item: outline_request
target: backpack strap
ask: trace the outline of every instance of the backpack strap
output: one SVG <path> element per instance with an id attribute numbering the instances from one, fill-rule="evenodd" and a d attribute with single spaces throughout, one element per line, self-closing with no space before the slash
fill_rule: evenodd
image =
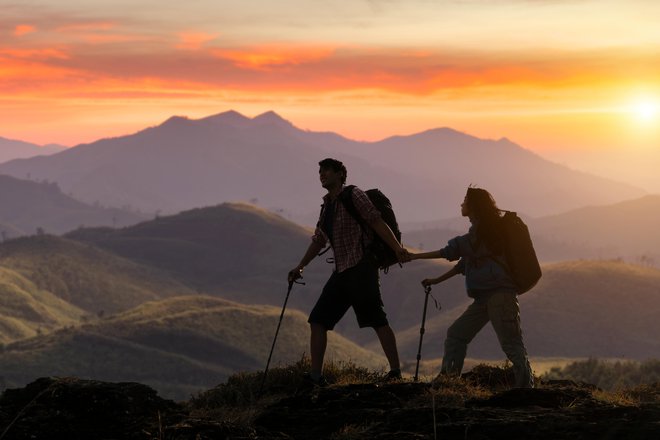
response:
<path id="1" fill-rule="evenodd" d="M 353 201 L 353 190 L 355 187 L 355 185 L 349 185 L 344 188 L 344 190 L 339 194 L 338 198 L 349 213 L 360 225 L 364 231 L 365 226 L 364 221 L 358 212 Z"/>
<path id="2" fill-rule="evenodd" d="M 359 225 L 362 231 L 361 238 L 360 240 L 363 251 L 367 249 L 364 243 L 364 236 L 366 235 L 369 228 L 365 221 L 362 217 L 358 212 L 353 200 L 353 191 L 356 185 L 349 185 L 344 188 L 344 190 L 339 194 L 338 198 L 351 216 Z"/>
<path id="3" fill-rule="evenodd" d="M 319 219 L 317 222 L 317 228 L 323 229 L 322 228 L 322 221 L 325 211 L 326 207 L 326 203 L 323 203 L 320 210 Z M 329 240 L 328 239 L 329 244 L 321 251 L 317 254 L 317 256 L 321 256 L 328 252 L 332 247 L 331 241 Z M 333 257 L 328 257 L 327 259 L 326 257 L 326 262 L 331 264 L 335 262 Z"/>

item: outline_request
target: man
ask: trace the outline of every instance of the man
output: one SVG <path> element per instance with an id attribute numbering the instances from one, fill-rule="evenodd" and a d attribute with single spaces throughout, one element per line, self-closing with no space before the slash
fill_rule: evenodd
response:
<path id="1" fill-rule="evenodd" d="M 400 262 L 407 261 L 409 257 L 406 249 L 402 247 L 387 224 L 382 219 L 380 213 L 362 190 L 354 186 L 351 195 L 356 210 L 371 230 L 364 231 L 339 199 L 346 181 L 347 171 L 343 163 L 334 159 L 328 158 L 319 162 L 319 175 L 321 184 L 328 192 L 323 198 L 323 206 L 312 241 L 300 262 L 288 275 L 288 281 L 292 282 L 301 277 L 304 267 L 312 261 L 329 241 L 334 253 L 335 267 L 308 319 L 311 330 L 310 346 L 311 368 L 308 379 L 316 385 L 326 385 L 322 373 L 323 362 L 327 344 L 327 331 L 332 329 L 349 308 L 353 307 L 360 327 L 374 327 L 390 367 L 386 380 L 393 380 L 401 377 L 400 366 L 395 336 L 387 320 L 380 293 L 378 267 L 369 260 L 366 250 L 373 237 L 373 229 L 396 254 Z"/>

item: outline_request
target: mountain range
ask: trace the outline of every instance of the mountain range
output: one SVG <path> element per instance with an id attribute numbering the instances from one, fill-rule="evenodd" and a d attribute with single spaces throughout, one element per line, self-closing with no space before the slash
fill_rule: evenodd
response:
<path id="1" fill-rule="evenodd" d="M 379 187 L 390 197 L 402 221 L 425 221 L 450 217 L 456 213 L 468 185 L 475 184 L 490 189 L 502 207 L 537 216 L 555 214 L 589 205 L 613 203 L 645 195 L 644 191 L 626 184 L 579 172 L 551 162 L 505 139 L 495 141 L 479 139 L 447 128 L 435 129 L 414 135 L 393 137 L 376 142 L 357 142 L 332 133 L 303 131 L 271 111 L 251 119 L 231 111 L 196 120 L 175 116 L 161 124 L 130 135 L 79 145 L 53 155 L 14 160 L 0 165 L 0 172 L 17 177 L 57 182 L 64 192 L 88 203 L 99 202 L 104 205 L 137 209 L 150 213 L 168 213 L 230 201 L 251 201 L 303 224 L 314 225 L 323 191 L 318 182 L 318 161 L 325 157 L 338 157 L 347 164 L 349 182 L 364 187 Z"/>

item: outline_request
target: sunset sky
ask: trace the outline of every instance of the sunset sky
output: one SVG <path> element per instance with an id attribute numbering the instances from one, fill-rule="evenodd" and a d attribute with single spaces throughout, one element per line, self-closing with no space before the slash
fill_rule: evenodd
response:
<path id="1" fill-rule="evenodd" d="M 1 0 L 0 21 L 0 136 L 42 144 L 55 142 L 69 146 L 106 137 L 131 133 L 179 114 L 197 118 L 233 109 L 251 117 L 272 109 L 302 129 L 336 132 L 357 140 L 374 140 L 446 126 L 483 138 L 507 138 L 550 159 L 581 169 L 618 177 L 660 192 L 660 181 L 656 176 L 660 158 L 660 2 L 655 0 L 281 0 L 277 1 L 171 0 Z"/>

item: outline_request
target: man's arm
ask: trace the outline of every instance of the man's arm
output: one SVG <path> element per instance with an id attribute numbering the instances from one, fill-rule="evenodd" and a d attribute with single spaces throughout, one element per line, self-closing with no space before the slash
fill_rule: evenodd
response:
<path id="1" fill-rule="evenodd" d="M 410 261 L 410 253 L 401 245 L 392 231 L 382 218 L 378 217 L 369 223 L 369 225 L 378 235 L 396 254 L 399 262 L 401 263 Z"/>
<path id="2" fill-rule="evenodd" d="M 291 283 L 298 279 L 302 277 L 302 273 L 305 266 L 309 264 L 319 253 L 323 249 L 323 245 L 315 241 L 312 241 L 309 246 L 303 257 L 298 265 L 288 273 L 288 282 Z"/>

